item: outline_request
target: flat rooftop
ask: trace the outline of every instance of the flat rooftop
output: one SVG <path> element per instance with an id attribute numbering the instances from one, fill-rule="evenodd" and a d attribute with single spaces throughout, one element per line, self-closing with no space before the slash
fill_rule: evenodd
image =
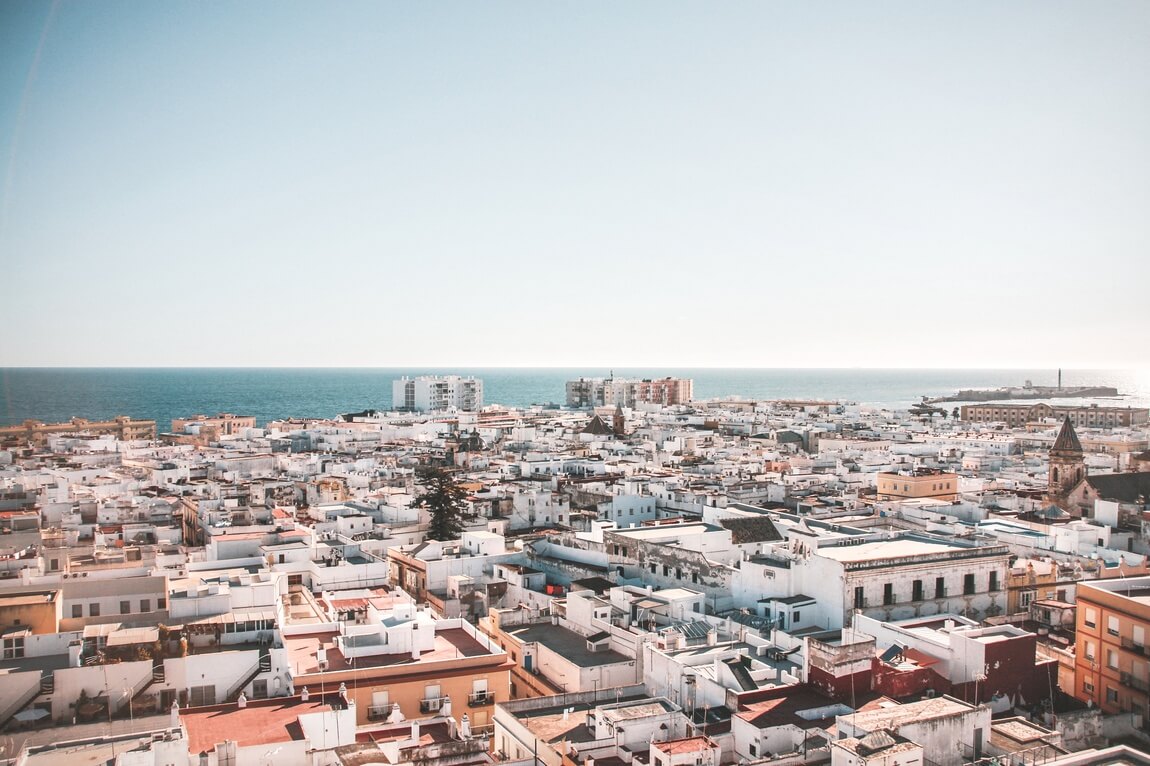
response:
<path id="1" fill-rule="evenodd" d="M 52 603 L 59 594 L 59 590 L 45 590 L 40 591 L 10 594 L 0 594 L 0 607 L 31 606 L 41 604 Z"/>
<path id="2" fill-rule="evenodd" d="M 291 666 L 297 674 L 321 673 L 316 656 L 318 649 L 326 650 L 328 672 L 344 670 L 419 664 L 493 654 L 487 648 L 461 628 L 436 631 L 434 646 L 430 651 L 423 652 L 418 660 L 414 660 L 410 652 L 377 655 L 357 658 L 353 664 L 346 659 L 334 642 L 338 634 L 334 632 L 315 633 L 284 637 L 284 643 L 289 653 Z"/>
<path id="3" fill-rule="evenodd" d="M 672 538 L 682 535 L 695 535 L 709 532 L 724 531 L 723 528 L 704 523 L 687 523 L 685 524 L 678 524 L 648 527 L 638 527 L 608 530 L 611 534 L 637 539 L 649 539 Z"/>
<path id="4" fill-rule="evenodd" d="M 566 658 L 581 668 L 593 667 L 630 661 L 634 659 L 614 650 L 590 651 L 587 647 L 587 638 L 564 627 L 548 624 L 543 624 L 512 628 L 505 632 L 524 643 L 538 643 Z"/>
<path id="5" fill-rule="evenodd" d="M 837 715 L 851 711 L 850 707 L 839 703 L 808 688 L 797 687 L 792 690 L 775 698 L 751 703 L 735 716 L 760 729 L 788 725 L 803 729 L 819 728 L 829 731 L 834 731 Z M 823 717 L 816 717 L 814 713 L 803 716 L 797 715 L 801 711 L 823 711 Z"/>
<path id="6" fill-rule="evenodd" d="M 188 734 L 188 750 L 194 754 L 212 750 L 216 744 L 228 740 L 235 741 L 241 747 L 260 745 L 303 739 L 303 732 L 297 720 L 300 715 L 333 710 L 331 705 L 314 697 L 303 703 L 298 696 L 280 699 L 250 701 L 246 708 L 241 709 L 234 703 L 223 705 L 181 710 L 180 716 Z"/>
<path id="7" fill-rule="evenodd" d="M 964 714 L 976 709 L 972 705 L 946 696 L 927 699 L 901 705 L 881 706 L 870 706 L 850 715 L 850 722 L 852 726 L 865 731 L 874 731 L 878 729 L 896 729 L 906 724 Z"/>
<path id="8" fill-rule="evenodd" d="M 904 538 L 843 546 L 819 547 L 817 555 L 843 562 L 862 562 L 876 560 L 945 554 L 949 552 L 966 552 L 977 549 L 940 542 Z"/>
<path id="9" fill-rule="evenodd" d="M 564 740 L 574 743 L 593 741 L 593 734 L 585 725 L 588 712 L 593 711 L 599 706 L 595 704 L 581 703 L 574 705 L 557 705 L 537 710 L 523 711 L 515 714 L 518 720 L 538 737 L 552 743 Z M 619 701 L 623 703 L 646 701 L 648 696 L 622 697 Z M 563 697 L 555 697 L 557 701 Z"/>

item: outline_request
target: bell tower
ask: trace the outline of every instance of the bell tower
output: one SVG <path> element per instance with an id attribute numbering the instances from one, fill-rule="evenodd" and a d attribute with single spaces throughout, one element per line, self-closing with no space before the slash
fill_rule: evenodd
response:
<path id="1" fill-rule="evenodd" d="M 1068 415 L 1064 421 L 1054 444 L 1049 453 L 1048 498 L 1052 503 L 1066 504 L 1069 492 L 1086 476 L 1083 448 Z"/>

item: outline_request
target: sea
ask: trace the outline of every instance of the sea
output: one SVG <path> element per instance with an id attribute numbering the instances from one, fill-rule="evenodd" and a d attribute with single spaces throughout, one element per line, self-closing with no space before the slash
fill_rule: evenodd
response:
<path id="1" fill-rule="evenodd" d="M 829 369 L 529 368 L 0 368 L 0 425 L 14 425 L 29 419 L 59 423 L 77 416 L 97 421 L 121 415 L 155 420 L 161 431 L 168 430 L 173 418 L 224 412 L 255 416 L 259 425 L 287 417 L 327 418 L 367 409 L 388 410 L 392 405 L 392 381 L 402 376 L 455 374 L 483 378 L 486 404 L 520 406 L 565 402 L 565 381 L 585 377 L 659 378 L 668 376 L 693 378 L 695 399 L 738 397 L 746 399 L 813 399 L 852 402 L 880 408 L 903 409 L 927 397 L 952 395 L 961 389 L 1020 386 L 1029 380 L 1035 385 L 1057 385 L 1058 370 Z M 1123 396 L 1097 403 L 1150 407 L 1150 370 L 1062 370 L 1063 386 L 1100 385 L 1116 387 Z"/>

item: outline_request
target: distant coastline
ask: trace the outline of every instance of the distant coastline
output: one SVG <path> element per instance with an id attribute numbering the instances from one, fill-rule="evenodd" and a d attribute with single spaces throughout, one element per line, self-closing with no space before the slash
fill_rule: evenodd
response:
<path id="1" fill-rule="evenodd" d="M 347 412 L 392 409 L 391 381 L 404 375 L 457 374 L 483 377 L 488 404 L 520 407 L 563 401 L 566 380 L 611 374 L 612 369 L 568 368 L 0 368 L 0 424 L 14 425 L 29 419 L 60 423 L 75 417 L 106 419 L 122 415 L 155 420 L 162 431 L 168 429 L 173 418 L 228 412 L 254 416 L 261 426 L 272 420 L 289 417 L 332 418 Z M 739 397 L 746 399 L 815 399 L 853 402 L 879 408 L 906 409 L 928 397 L 952 396 L 957 391 L 993 387 L 1008 388 L 1027 378 L 1046 386 L 1056 383 L 1056 370 L 1002 370 L 614 368 L 614 375 L 632 377 L 692 377 L 696 399 Z M 1103 380 L 1129 395 L 1122 400 L 1136 406 L 1150 405 L 1150 382 L 1131 370 L 1063 370 L 1063 386 L 1091 386 Z"/>

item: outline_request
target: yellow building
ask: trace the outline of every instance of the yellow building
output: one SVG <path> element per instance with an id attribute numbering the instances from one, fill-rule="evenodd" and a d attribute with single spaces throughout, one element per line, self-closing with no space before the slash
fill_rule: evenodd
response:
<path id="1" fill-rule="evenodd" d="M 95 435 L 112 435 L 121 440 L 154 440 L 156 436 L 156 423 L 152 420 L 135 420 L 126 416 L 121 416 L 108 421 L 92 421 L 82 418 L 74 418 L 67 423 L 47 424 L 34 420 L 26 420 L 23 424 L 16 426 L 0 427 L 0 446 L 13 446 L 21 444 L 40 445 L 44 444 L 48 436 L 57 434 L 84 433 Z"/>
<path id="2" fill-rule="evenodd" d="M 959 478 L 957 474 L 930 470 L 919 470 L 912 474 L 882 472 L 878 474 L 877 481 L 878 500 L 884 501 L 924 498 L 944 500 L 956 500 L 958 496 L 958 484 Z"/>

